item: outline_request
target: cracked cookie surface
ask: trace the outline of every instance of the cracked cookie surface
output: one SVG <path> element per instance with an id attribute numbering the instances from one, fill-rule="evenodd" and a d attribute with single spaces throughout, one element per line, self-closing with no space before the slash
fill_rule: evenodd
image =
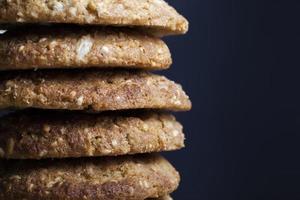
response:
<path id="1" fill-rule="evenodd" d="M 54 68 L 85 68 L 89 67 L 106 68 L 110 68 L 114 67 L 123 68 L 158 69 L 165 69 L 169 67 L 172 61 L 170 52 L 166 44 L 159 38 L 148 36 L 140 32 L 122 28 L 117 29 L 115 28 L 87 27 L 83 28 L 75 27 L 66 27 L 50 28 L 46 26 L 44 27 L 37 27 L 33 29 L 27 28 L 21 28 L 5 32 L 4 34 L 0 35 L 0 70 L 31 69 Z"/>
<path id="2" fill-rule="evenodd" d="M 144 29 L 151 33 L 158 35 L 181 34 L 186 33 L 188 29 L 188 21 L 182 16 L 172 7 L 162 0 L 78 0 L 2 0 L 0 3 L 0 23 L 60 23 L 104 25 L 123 26 L 132 26 Z"/>
<path id="3" fill-rule="evenodd" d="M 185 111 L 191 109 L 191 103 L 188 97 L 179 85 L 162 76 L 140 71 L 133 70 L 129 71 L 121 70 L 106 71 L 102 70 L 43 70 L 37 71 L 0 72 L 0 108 L 8 108 L 12 107 L 19 108 L 65 109 L 70 110 L 82 110 L 99 111 L 116 110 L 139 109 L 159 109 L 179 111 Z"/>
<path id="4" fill-rule="evenodd" d="M 144 153 L 175 150 L 184 147 L 184 137 L 181 124 L 177 122 L 173 116 L 169 114 L 144 111 L 130 112 L 113 112 L 97 114 L 91 114 L 72 112 L 63 112 L 30 110 L 16 112 L 0 118 L 0 157 L 10 159 L 32 159 L 55 158 L 80 157 L 101 156 L 112 156 L 129 154 Z"/>
<path id="5" fill-rule="evenodd" d="M 11 200 L 19 199 L 72 200 L 80 200 L 84 199 L 89 200 L 111 200 L 109 199 L 120 200 L 124 199 L 133 200 L 137 200 L 149 198 L 156 198 L 167 195 L 176 189 L 179 183 L 179 174 L 168 161 L 157 155 L 141 155 L 139 156 L 129 156 L 97 158 L 90 159 L 86 158 L 73 159 L 32 161 L 8 160 L 1 160 L 0 171 L 0 199 Z"/>

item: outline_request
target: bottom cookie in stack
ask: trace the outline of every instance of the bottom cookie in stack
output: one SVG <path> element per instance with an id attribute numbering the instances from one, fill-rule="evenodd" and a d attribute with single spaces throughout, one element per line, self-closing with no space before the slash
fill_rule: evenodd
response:
<path id="1" fill-rule="evenodd" d="M 180 178 L 178 172 L 173 168 L 171 164 L 159 155 L 148 154 L 144 155 L 92 158 L 85 158 L 54 160 L 1 160 L 0 171 L 0 199 L 13 200 L 20 199 L 67 200 L 80 200 L 84 199 L 88 200 L 101 199 L 105 200 L 112 199 L 124 199 L 133 200 L 153 198 L 171 199 L 168 197 L 163 197 L 174 191 L 178 186 Z"/>

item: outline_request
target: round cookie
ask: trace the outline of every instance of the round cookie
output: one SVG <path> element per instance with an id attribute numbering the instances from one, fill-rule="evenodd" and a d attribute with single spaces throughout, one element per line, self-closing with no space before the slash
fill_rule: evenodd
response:
<path id="1" fill-rule="evenodd" d="M 184 137 L 181 124 L 177 122 L 173 116 L 169 114 L 150 112 L 115 112 L 96 114 L 92 114 L 68 112 L 64 112 L 34 111 L 33 110 L 16 112 L 0 118 L 0 158 L 27 159 L 56 158 L 99 156 L 112 156 L 121 155 L 175 150 L 184 147 Z"/>
<path id="2" fill-rule="evenodd" d="M 10 24 L 15 23 L 56 23 L 79 24 L 109 25 L 116 26 L 131 26 L 145 29 L 150 33 L 158 35 L 183 34 L 187 32 L 188 28 L 188 22 L 184 17 L 177 13 L 175 9 L 162 0 L 88 0 L 14 0 L 2 0 L 0 3 L 0 23 L 6 23 Z"/>
<path id="3" fill-rule="evenodd" d="M 170 163 L 163 158 L 157 155 L 143 155 L 130 157 L 132 156 L 111 157 L 87 159 L 88 158 L 37 161 L 31 160 L 22 161 L 18 160 L 1 160 L 0 171 L 0 199 L 11 200 L 19 199 L 68 200 L 101 200 L 120 200 L 125 199 L 130 200 L 134 200 L 150 198 L 156 198 L 167 195 L 177 188 L 180 180 L 178 172 L 174 169 Z"/>
<path id="4" fill-rule="evenodd" d="M 191 103 L 188 97 L 179 85 L 162 76 L 140 71 L 125 71 L 121 70 L 117 71 L 89 70 L 42 70 L 40 71 L 0 72 L 0 108 L 8 108 L 12 107 L 21 108 L 30 108 L 28 107 L 47 109 L 89 110 L 94 111 L 116 110 L 137 109 L 162 109 L 178 111 L 183 111 L 191 109 Z"/>
<path id="5" fill-rule="evenodd" d="M 122 29 L 91 27 L 80 28 L 76 27 L 66 27 L 50 28 L 46 26 L 40 27 L 11 30 L 6 32 L 0 36 L 0 70 L 28 69 L 57 68 L 85 68 L 89 67 L 106 68 L 116 67 L 123 68 L 160 69 L 165 69 L 169 67 L 172 62 L 170 51 L 165 43 L 160 39 L 155 37 L 151 37 L 139 32 L 128 29 Z"/>

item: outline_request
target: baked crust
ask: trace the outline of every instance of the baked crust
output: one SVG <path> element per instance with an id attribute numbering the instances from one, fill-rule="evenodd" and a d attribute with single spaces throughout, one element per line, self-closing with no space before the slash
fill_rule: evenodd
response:
<path id="1" fill-rule="evenodd" d="M 144 29 L 148 29 L 148 32 L 158 35 L 183 34 L 187 32 L 188 28 L 188 22 L 184 17 L 177 13 L 175 9 L 170 6 L 163 0 L 79 0 L 2 0 L 0 3 L 0 23 L 56 23 L 79 24 L 109 25 L 118 26 L 132 26 Z"/>
<path id="2" fill-rule="evenodd" d="M 0 118 L 0 157 L 11 159 L 31 159 L 54 158 L 79 157 L 102 156 L 112 156 L 130 154 L 177 150 L 184 147 L 184 137 L 181 124 L 177 122 L 173 116 L 169 114 L 143 111 L 137 112 L 113 112 L 97 114 L 90 114 L 74 112 L 59 112 L 30 110 L 17 112 Z"/>
<path id="3" fill-rule="evenodd" d="M 179 173 L 163 158 L 156 155 L 142 155 L 140 156 L 129 156 L 98 158 L 89 159 L 85 158 L 78 159 L 48 160 L 39 161 L 29 160 L 24 161 L 16 160 L 8 160 L 10 161 L 1 160 L 0 171 L 0 199 L 11 200 L 21 199 L 50 200 L 98 200 L 121 200 L 125 199 L 132 200 L 137 200 L 149 198 L 156 198 L 167 195 L 176 189 L 179 183 Z"/>
<path id="4" fill-rule="evenodd" d="M 89 27 L 81 28 L 74 26 L 59 27 L 53 28 L 48 26 L 31 28 L 27 27 L 8 31 L 0 36 L 0 70 L 30 69 L 55 68 L 89 68 L 87 67 L 108 68 L 116 67 L 123 68 L 158 69 L 165 69 L 169 67 L 172 62 L 170 51 L 165 43 L 159 38 L 148 36 L 143 33 L 129 29 L 121 28 L 117 29 L 113 28 Z"/>
<path id="5" fill-rule="evenodd" d="M 185 94 L 180 85 L 174 83 L 163 76 L 153 74 L 141 71 L 127 71 L 80 70 L 42 70 L 40 71 L 2 72 L 0 72 L 0 108 L 7 108 L 11 107 L 22 108 L 27 108 L 31 107 L 35 108 L 50 109 L 85 110 L 99 111 L 112 110 L 140 109 L 144 108 L 149 109 L 161 109 L 179 111 L 189 110 L 191 107 L 191 103 L 187 95 Z"/>

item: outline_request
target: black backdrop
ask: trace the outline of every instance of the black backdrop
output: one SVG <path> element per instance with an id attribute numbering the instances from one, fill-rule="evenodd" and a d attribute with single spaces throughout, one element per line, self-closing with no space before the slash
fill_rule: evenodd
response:
<path id="1" fill-rule="evenodd" d="M 186 143 L 187 147 L 181 151 L 164 154 L 169 158 L 182 174 L 182 183 L 178 191 L 173 195 L 175 199 L 200 200 L 221 200 L 294 199 L 300 199 L 300 163 L 299 159 L 300 147 L 300 97 L 299 93 L 300 81 L 300 36 L 299 25 L 300 1 L 280 0 L 185 0 L 169 0 L 170 4 L 174 6 L 190 20 L 190 31 L 186 36 L 172 37 L 165 38 L 173 53 L 174 64 L 170 70 L 162 73 L 182 84 L 193 101 L 193 110 L 188 113 L 177 113 L 178 119 L 184 124 L 187 137 Z"/>

